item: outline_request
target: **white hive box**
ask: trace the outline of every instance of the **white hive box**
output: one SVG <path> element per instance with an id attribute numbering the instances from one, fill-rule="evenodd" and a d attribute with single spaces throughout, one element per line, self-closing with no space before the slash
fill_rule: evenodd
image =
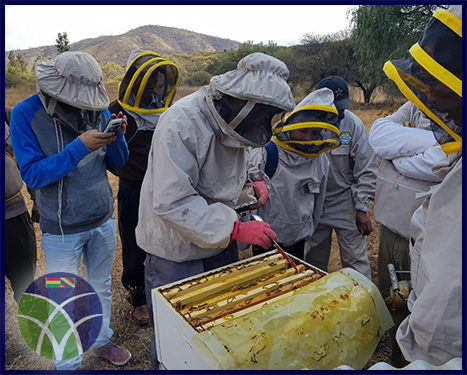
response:
<path id="1" fill-rule="evenodd" d="M 298 274 L 276 250 L 237 263 L 157 288 L 152 290 L 152 298 L 158 359 L 166 369 L 206 370 L 211 369 L 330 369 L 343 364 L 359 369 L 368 361 L 384 331 L 391 327 L 392 321 L 383 301 L 375 286 L 361 274 L 352 270 L 345 270 L 329 274 L 291 256 L 300 269 Z"/>

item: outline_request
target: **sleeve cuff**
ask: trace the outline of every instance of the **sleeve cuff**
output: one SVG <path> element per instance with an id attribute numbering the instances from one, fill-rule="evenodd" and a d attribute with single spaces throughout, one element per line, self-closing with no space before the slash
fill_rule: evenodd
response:
<path id="1" fill-rule="evenodd" d="M 355 206 L 356 210 L 363 211 L 367 213 L 369 210 L 370 203 L 365 204 L 361 203 L 356 203 Z"/>
<path id="2" fill-rule="evenodd" d="M 90 153 L 91 153 L 91 150 L 84 144 L 80 138 L 81 137 L 78 137 L 70 143 L 67 147 L 73 156 L 74 154 L 78 160 L 82 159 Z"/>

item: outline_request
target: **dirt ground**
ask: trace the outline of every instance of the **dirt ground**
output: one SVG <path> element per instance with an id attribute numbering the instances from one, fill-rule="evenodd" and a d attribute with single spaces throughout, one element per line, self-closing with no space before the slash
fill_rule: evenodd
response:
<path id="1" fill-rule="evenodd" d="M 113 297 L 111 323 L 111 327 L 114 331 L 113 341 L 132 351 L 132 358 L 125 366 L 117 367 L 99 359 L 94 358 L 88 353 L 84 354 L 82 369 L 125 370 L 151 370 L 149 349 L 153 326 L 141 327 L 131 320 L 131 307 L 127 300 L 128 294 L 121 284 L 122 263 L 120 238 L 117 238 L 117 246 L 112 274 L 112 289 Z M 6 280 L 5 296 L 5 366 L 7 370 L 51 370 L 55 369 L 52 361 L 41 357 L 33 352 L 21 338 L 16 319 L 17 309 L 8 280 Z M 373 213 L 371 209 L 370 214 L 375 229 L 367 238 L 368 255 L 371 263 L 373 281 L 376 283 L 377 271 L 377 254 L 379 231 L 379 225 L 373 221 Z M 354 109 L 353 112 L 358 115 L 369 129 L 376 118 L 386 115 L 391 112 L 393 108 L 378 106 L 381 108 L 366 108 Z M 387 334 L 385 334 L 371 359 L 365 367 L 369 366 L 379 361 L 387 361 L 390 354 L 389 343 Z M 38 224 L 34 224 L 36 235 L 38 255 L 36 278 L 45 274 L 45 264 L 43 251 L 40 246 L 40 230 Z M 332 252 L 329 267 L 329 273 L 341 268 L 335 235 L 333 239 Z M 118 189 L 118 179 L 109 173 L 109 178 L 115 197 Z M 80 270 L 80 276 L 84 276 L 84 266 Z M 28 199 L 28 207 L 31 208 L 31 203 Z M 28 193 L 24 192 L 24 196 L 28 197 Z M 109 91 L 109 97 L 113 97 Z"/>

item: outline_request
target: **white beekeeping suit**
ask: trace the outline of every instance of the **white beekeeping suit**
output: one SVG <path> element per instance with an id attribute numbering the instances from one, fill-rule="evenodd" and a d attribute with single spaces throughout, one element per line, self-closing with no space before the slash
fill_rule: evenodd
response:
<path id="1" fill-rule="evenodd" d="M 247 177 L 248 146 L 260 146 L 269 141 L 267 134 L 271 135 L 271 121 L 264 127 L 242 126 L 263 107 L 273 108 L 278 112 L 291 109 L 294 104 L 290 89 L 287 84 L 288 70 L 284 63 L 267 55 L 256 53 L 241 59 L 238 69 L 212 78 L 210 84 L 176 103 L 162 115 L 153 137 L 147 171 L 142 184 L 138 224 L 136 234 L 138 245 L 151 254 L 176 262 L 205 258 L 218 254 L 229 245 L 230 237 L 237 215 L 233 210 Z M 214 103 L 222 100 L 226 95 L 231 95 L 247 103 L 231 122 L 227 122 L 217 110 Z M 221 111 L 225 108 L 230 111 L 229 104 L 224 102 Z"/>
<path id="2" fill-rule="evenodd" d="M 375 220 L 384 226 L 380 233 L 379 260 L 384 260 L 384 264 L 380 262 L 378 268 L 378 283 L 380 290 L 385 298 L 389 296 L 389 288 L 391 284 L 387 269 L 387 262 L 388 258 L 396 266 L 396 270 L 408 270 L 408 242 L 410 234 L 410 220 L 414 211 L 423 201 L 422 197 L 417 198 L 417 194 L 427 191 L 434 183 L 438 183 L 442 180 L 432 172 L 432 167 L 446 155 L 436 140 L 431 129 L 431 120 L 410 101 L 403 105 L 393 114 L 384 118 L 377 119 L 370 130 L 369 142 L 375 152 L 381 159 L 378 171 L 374 212 Z M 404 269 L 397 268 L 398 263 L 404 263 Z M 399 242 L 404 249 L 396 249 Z M 405 261 L 399 259 L 403 252 Z M 396 239 L 391 239 L 387 236 L 396 236 Z M 391 249 L 383 249 L 382 246 L 387 246 Z M 393 232 L 386 235 L 387 230 Z M 406 127 L 407 122 L 412 125 Z M 380 254 L 384 251 L 389 254 Z M 396 240 L 398 235 L 400 241 Z"/>
<path id="3" fill-rule="evenodd" d="M 409 315 L 400 325 L 396 337 L 405 358 L 410 361 L 421 359 L 437 366 L 451 359 L 462 355 L 462 55 L 462 6 L 456 5 L 447 10 L 441 9 L 435 12 L 418 43 L 411 47 L 406 59 L 387 61 L 384 67 L 386 73 L 398 86 L 402 93 L 427 115 L 432 121 L 432 129 L 447 157 L 433 167 L 433 172 L 443 181 L 430 189 L 423 204 L 415 211 L 411 221 L 410 246 L 412 291 L 408 301 Z"/>
<path id="4" fill-rule="evenodd" d="M 370 130 L 369 141 L 376 154 L 381 158 L 378 170 L 374 211 L 375 220 L 381 224 L 378 251 L 378 287 L 383 297 L 390 307 L 395 325 L 389 332 L 392 349 L 391 354 L 391 362 L 397 366 L 403 362 L 403 357 L 395 338 L 397 327 L 408 314 L 407 307 L 392 303 L 390 291 L 392 284 L 388 269 L 388 264 L 393 264 L 399 280 L 409 280 L 410 261 L 409 252 L 410 220 L 414 211 L 423 201 L 424 197 L 416 197 L 421 193 L 426 192 L 433 185 L 442 180 L 432 172 L 432 166 L 445 157 L 445 153 L 437 142 L 431 130 L 431 120 L 410 101 L 403 105 L 393 114 L 384 118 L 377 119 Z"/>
<path id="5" fill-rule="evenodd" d="M 258 209 L 258 215 L 269 223 L 278 236 L 279 243 L 284 246 L 286 251 L 303 259 L 304 255 L 303 243 L 296 251 L 287 249 L 296 244 L 310 238 L 314 231 L 321 215 L 325 196 L 329 162 L 324 151 L 338 145 L 337 111 L 333 103 L 334 99 L 333 92 L 326 88 L 322 88 L 311 93 L 299 103 L 292 113 L 274 126 L 274 136 L 273 141 L 277 150 L 277 166 L 269 181 L 269 197 L 266 203 Z M 249 168 L 257 168 L 264 171 L 269 157 L 273 157 L 273 154 L 269 155 L 265 148 L 255 148 L 250 153 Z M 306 134 L 307 130 L 317 132 L 316 141 L 311 140 L 312 135 Z M 294 136 L 293 132 L 301 132 L 295 140 L 301 143 L 294 143 Z M 324 129 L 323 125 L 335 130 Z"/>

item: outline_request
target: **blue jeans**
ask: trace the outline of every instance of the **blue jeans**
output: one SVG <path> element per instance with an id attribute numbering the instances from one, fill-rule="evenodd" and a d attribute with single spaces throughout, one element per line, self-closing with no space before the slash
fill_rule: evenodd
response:
<path id="1" fill-rule="evenodd" d="M 100 334 L 92 347 L 100 347 L 108 343 L 113 334 L 110 325 L 111 302 L 112 298 L 111 289 L 111 274 L 116 246 L 116 231 L 115 216 L 112 217 L 96 228 L 74 234 L 58 235 L 43 233 L 41 247 L 44 248 L 47 273 L 60 272 L 66 272 L 78 275 L 78 270 L 81 258 L 83 255 L 83 262 L 86 268 L 86 280 L 96 291 L 102 304 L 103 322 Z M 79 368 L 82 361 L 82 356 L 71 359 L 54 361 L 57 370 L 71 370 Z"/>

